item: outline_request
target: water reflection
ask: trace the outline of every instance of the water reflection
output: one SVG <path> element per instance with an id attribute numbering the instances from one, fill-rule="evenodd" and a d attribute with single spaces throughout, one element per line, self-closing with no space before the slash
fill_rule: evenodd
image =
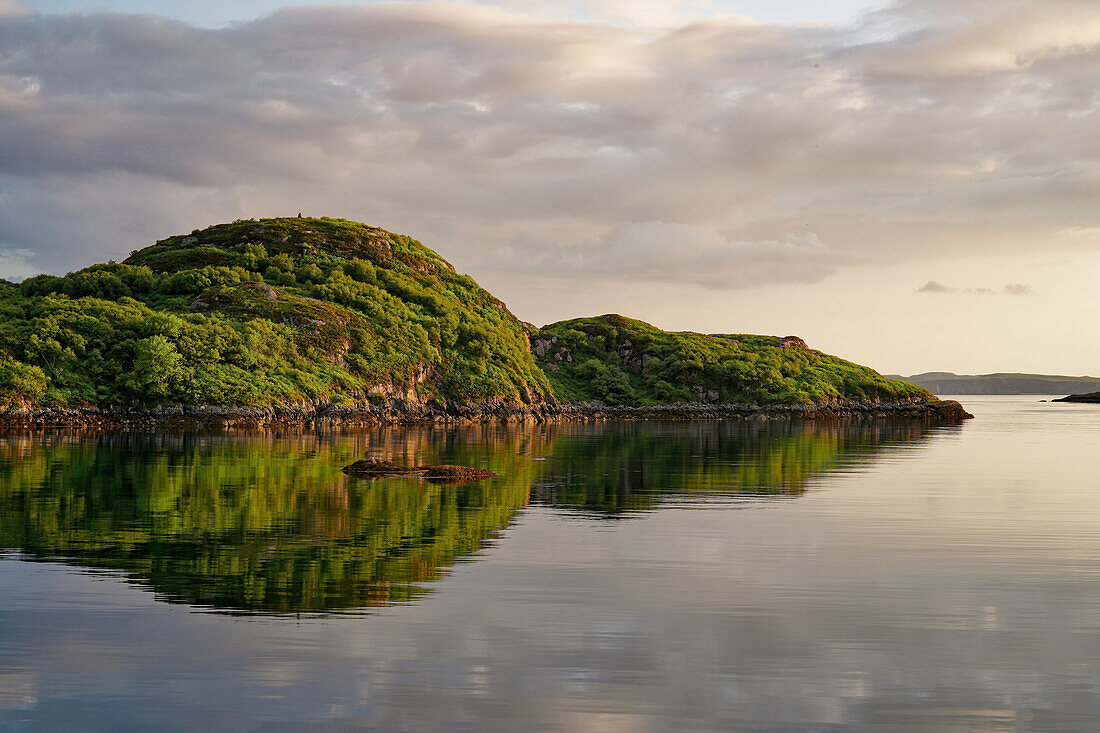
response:
<path id="1" fill-rule="evenodd" d="M 832 471 L 852 469 L 869 461 L 882 451 L 917 445 L 933 430 L 954 430 L 958 427 L 933 427 L 924 421 L 877 420 L 805 423 L 771 422 L 622 423 L 559 426 L 547 456 L 548 464 L 531 490 L 534 501 L 571 510 L 581 510 L 595 517 L 612 517 L 655 508 L 669 502 L 680 504 L 722 497 L 796 497 L 805 492 L 814 478 Z"/>
<path id="2" fill-rule="evenodd" d="M 475 554 L 530 501 L 601 518 L 658 508 L 663 502 L 719 497 L 788 497 L 800 495 L 821 473 L 858 467 L 884 451 L 919 444 L 932 428 L 921 422 L 875 421 L 826 424 L 748 423 L 535 425 L 520 427 L 395 427 L 357 433 L 139 434 L 110 433 L 88 437 L 69 433 L 27 434 L 0 439 L 0 547 L 19 550 L 32 558 L 121 571 L 138 584 L 151 586 L 162 599 L 233 612 L 265 613 L 332 612 L 408 601 L 456 560 Z M 370 480 L 343 475 L 339 468 L 364 454 L 403 461 L 445 462 L 492 469 L 499 477 L 463 485 L 434 484 L 411 478 Z"/>

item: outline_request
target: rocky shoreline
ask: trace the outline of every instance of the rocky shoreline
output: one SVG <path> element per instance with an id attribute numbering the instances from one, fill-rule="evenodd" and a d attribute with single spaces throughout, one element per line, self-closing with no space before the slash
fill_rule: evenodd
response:
<path id="1" fill-rule="evenodd" d="M 462 403 L 432 402 L 421 403 L 397 399 L 381 399 L 373 401 L 343 405 L 320 401 L 268 406 L 228 406 L 206 405 L 20 408 L 10 407 L 0 411 L 0 428 L 135 428 L 196 427 L 249 428 L 290 425 L 328 427 L 399 424 L 467 424 L 619 420 L 726 420 L 737 419 L 780 420 L 898 418 L 916 418 L 955 422 L 974 417 L 955 401 L 840 401 L 811 405 L 769 405 L 690 403 L 634 407 L 606 405 L 600 402 L 519 404 L 503 402 Z"/>

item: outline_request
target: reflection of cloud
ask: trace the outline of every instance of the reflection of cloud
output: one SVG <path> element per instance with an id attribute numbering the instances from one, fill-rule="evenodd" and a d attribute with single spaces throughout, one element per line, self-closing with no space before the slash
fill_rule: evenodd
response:
<path id="1" fill-rule="evenodd" d="M 1021 296 L 1033 294 L 1033 290 L 1028 284 L 1022 283 L 1010 283 L 1005 285 L 1004 292 L 1009 295 Z"/>
<path id="2" fill-rule="evenodd" d="M 1090 232 L 1100 227 L 1095 205 L 1100 166 L 1094 115 L 1100 32 L 1091 1 L 1011 0 L 995 6 L 977 0 L 902 2 L 850 28 L 764 25 L 727 17 L 676 26 L 677 5 L 661 2 L 645 11 L 655 22 L 623 23 L 624 3 L 584 3 L 581 22 L 473 5 L 404 2 L 285 9 L 259 20 L 210 30 L 150 16 L 100 14 L 14 18 L 14 0 L 0 0 L 0 242 L 37 252 L 36 261 L 56 271 L 126 252 L 167 234 L 238 217 L 298 212 L 343 215 L 419 235 L 455 260 L 476 260 L 504 246 L 516 233 L 566 253 L 578 241 L 624 254 L 612 233 L 631 222 L 681 222 L 695 232 L 678 246 L 718 236 L 708 250 L 676 260 L 673 276 L 718 287 L 820 280 L 856 252 L 884 259 L 984 253 L 994 241 L 1002 252 L 1032 248 L 1041 236 L 1065 248 L 1089 247 L 1090 236 L 1051 236 L 1052 231 Z M 651 252 L 621 276 L 647 277 Z M 541 13 L 537 4 L 518 1 L 502 4 Z M 813 246 L 811 231 L 836 250 Z M 593 254 L 596 268 L 613 256 Z"/>
<path id="3" fill-rule="evenodd" d="M 835 272 L 837 264 L 852 260 L 851 255 L 831 250 L 814 234 L 799 236 L 788 234 L 780 241 L 730 241 L 716 232 L 673 223 L 649 221 L 629 223 L 615 228 L 590 243 L 565 246 L 518 236 L 497 258 L 499 266 L 563 277 L 621 278 L 625 279 L 693 283 L 716 289 L 738 289 L 773 283 L 816 282 Z"/>
<path id="4" fill-rule="evenodd" d="M 38 701 L 35 679 L 29 674 L 21 672 L 0 672 L 0 711 L 4 710 L 27 709 L 33 707 Z"/>

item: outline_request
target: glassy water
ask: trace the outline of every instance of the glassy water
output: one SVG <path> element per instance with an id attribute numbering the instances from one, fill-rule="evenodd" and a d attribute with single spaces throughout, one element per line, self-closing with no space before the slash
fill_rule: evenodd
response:
<path id="1" fill-rule="evenodd" d="M 107 434 L 43 433 L 0 436 L 0 726 L 13 730 L 691 730 L 1100 731 L 1100 407 L 1041 403 L 1035 397 L 965 397 L 977 419 L 952 428 L 900 421 L 836 423 L 637 423 L 477 428 L 400 428 L 334 433 Z M 464 485 L 347 477 L 339 468 L 364 455 L 492 468 L 499 477 Z"/>

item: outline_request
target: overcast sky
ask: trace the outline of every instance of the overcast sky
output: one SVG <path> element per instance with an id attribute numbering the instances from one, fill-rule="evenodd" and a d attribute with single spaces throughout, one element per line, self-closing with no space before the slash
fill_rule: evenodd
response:
<path id="1" fill-rule="evenodd" d="M 369 2 L 287 7 L 264 1 L 165 3 L 0 0 L 0 275 L 15 279 L 38 271 L 61 272 L 116 257 L 164 236 L 235 218 L 304 213 L 352 218 L 418 237 L 505 300 L 519 317 L 535 322 L 616 311 L 669 328 L 801 335 L 813 346 L 887 371 L 1037 371 L 1100 375 L 1100 341 L 1094 337 L 1100 293 L 1100 7 L 1095 0 L 920 0 L 893 3 L 568 0 L 545 7 L 531 0 L 476 3 Z"/>

